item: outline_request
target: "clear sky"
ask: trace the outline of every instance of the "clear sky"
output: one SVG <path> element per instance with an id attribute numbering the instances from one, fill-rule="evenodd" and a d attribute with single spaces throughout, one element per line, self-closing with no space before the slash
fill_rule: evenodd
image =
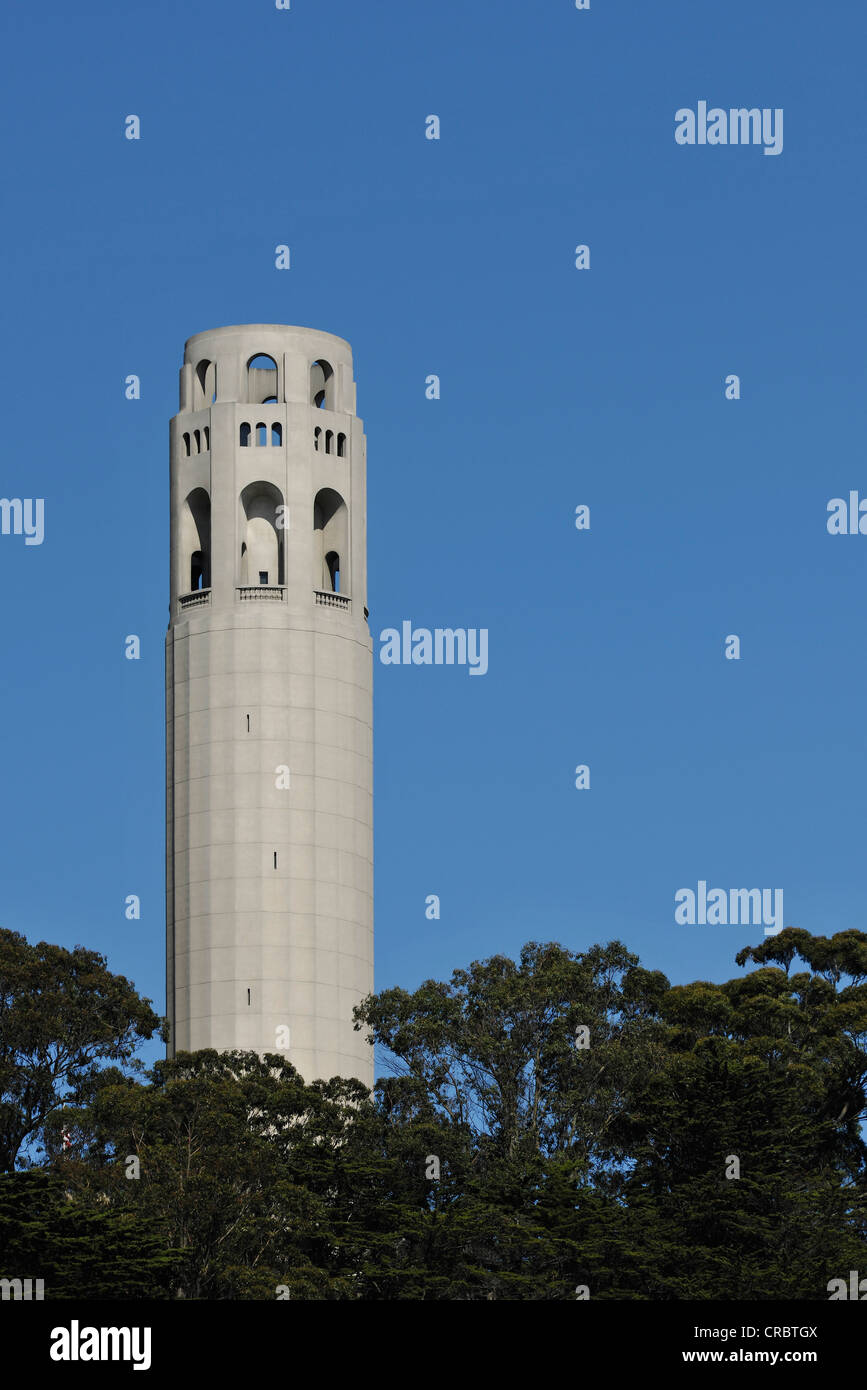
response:
<path id="1" fill-rule="evenodd" d="M 582 12 L 570 1 L 316 0 L 125 4 L 52 1 L 5 9 L 3 290 L 6 429 L 0 495 L 45 500 L 44 543 L 1 534 L 3 834 L 0 838 L 0 925 L 63 944 L 92 946 L 164 1009 L 164 637 L 168 616 L 168 432 L 185 338 L 224 323 L 275 322 L 315 326 L 350 340 L 368 442 L 370 623 L 375 639 L 389 625 L 487 628 L 489 671 L 375 664 L 375 923 L 377 987 L 406 986 L 537 938 L 579 949 L 616 937 L 676 982 L 736 975 L 735 951 L 764 937 L 760 927 L 676 925 L 673 898 L 680 887 L 783 888 L 785 923 L 823 934 L 865 925 L 865 536 L 829 536 L 827 502 L 857 489 L 865 496 L 864 61 L 867 9 L 856 2 L 595 0 Z M 784 148 L 677 145 L 675 111 L 699 105 L 783 109 Z M 141 922 L 124 919 L 126 894 L 142 897 Z M 141 637 L 142 661 L 124 660 L 124 637 Z M 291 246 L 291 270 L 275 269 L 274 246 Z M 124 399 L 127 374 L 141 376 L 141 400 Z M 426 895 L 441 896 L 441 920 L 426 920 Z M 123 138 L 127 115 L 140 116 L 141 140 Z M 724 659 L 727 635 L 740 636 L 741 660 Z M 590 270 L 575 269 L 575 245 L 590 246 Z M 577 505 L 591 507 L 590 531 L 574 528 Z M 575 789 L 576 765 L 590 765 L 590 790 Z M 441 400 L 425 399 L 425 378 L 441 377 Z M 724 398 L 728 374 L 740 375 L 741 399 Z M 441 120 L 439 141 L 424 138 L 429 114 Z"/>

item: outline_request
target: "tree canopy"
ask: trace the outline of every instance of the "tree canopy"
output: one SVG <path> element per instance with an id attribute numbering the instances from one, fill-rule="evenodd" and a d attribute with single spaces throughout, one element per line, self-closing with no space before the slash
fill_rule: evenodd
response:
<path id="1" fill-rule="evenodd" d="M 142 1068 L 135 1054 L 141 1041 L 151 1038 L 160 1028 L 160 1019 L 127 979 L 109 971 L 103 956 L 77 945 L 73 951 L 44 942 L 32 945 L 20 934 L 0 928 L 0 1172 L 9 1172 L 32 1161 L 21 1150 L 40 1138 L 46 1121 L 66 1100 L 81 1100 L 97 1086 L 106 1063 L 118 1063 L 131 1069 Z"/>
<path id="2" fill-rule="evenodd" d="M 394 987 L 362 1002 L 355 1021 L 377 1043 L 386 1072 L 372 1093 L 353 1079 L 305 1082 L 283 1057 L 205 1051 L 160 1062 L 143 1078 L 131 1068 L 135 1045 L 157 1022 L 126 980 L 106 979 L 104 961 L 39 945 L 30 958 L 10 933 L 1 938 L 5 1010 L 0 1026 L 7 1177 L 0 1179 L 0 1231 L 10 1275 L 33 1273 L 33 1241 L 56 1240 L 46 1298 L 91 1287 L 81 1239 L 93 1245 L 94 1296 L 131 1297 L 150 1287 L 164 1297 L 202 1299 L 563 1300 L 826 1299 L 829 1280 L 866 1268 L 864 1113 L 867 1064 L 867 935 L 848 930 L 827 939 L 791 928 L 737 954 L 738 977 L 674 986 L 615 941 L 575 953 L 555 943 L 529 942 L 516 961 L 497 955 L 409 991 Z M 11 1172 L 19 1147 L 39 1129 L 45 1162 L 30 1174 Z M 28 1012 L 18 993 L 44 978 L 43 992 Z M 15 1018 L 26 1024 L 14 1048 L 10 1029 Z M 116 1255 L 127 1243 L 130 1273 Z"/>

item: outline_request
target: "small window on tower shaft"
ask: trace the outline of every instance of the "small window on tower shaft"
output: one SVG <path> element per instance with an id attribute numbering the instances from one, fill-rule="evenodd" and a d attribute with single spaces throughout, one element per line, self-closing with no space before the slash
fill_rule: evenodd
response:
<path id="1" fill-rule="evenodd" d="M 247 992 L 247 999 L 248 1007 L 251 1003 L 251 991 L 248 987 Z"/>
<path id="2" fill-rule="evenodd" d="M 274 867 L 276 870 L 277 866 L 277 853 L 275 850 L 274 855 Z"/>
<path id="3" fill-rule="evenodd" d="M 268 571 L 259 571 L 259 581 L 260 585 L 268 585 Z"/>

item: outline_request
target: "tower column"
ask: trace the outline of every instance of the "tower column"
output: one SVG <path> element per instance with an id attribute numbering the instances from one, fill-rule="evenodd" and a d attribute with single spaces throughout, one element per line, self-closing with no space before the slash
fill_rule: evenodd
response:
<path id="1" fill-rule="evenodd" d="M 280 325 L 243 325 L 197 334 L 185 344 L 180 411 L 171 428 L 171 588 L 167 654 L 167 1007 L 171 1029 L 169 1050 L 240 1049 L 284 1054 L 308 1080 L 339 1075 L 373 1083 L 373 1052 L 352 1025 L 352 1009 L 373 987 L 372 844 L 372 643 L 367 624 L 365 443 L 362 423 L 354 415 L 355 392 L 350 345 L 331 334 Z M 327 409 L 316 403 L 328 379 Z M 184 434 L 202 443 L 186 452 Z M 347 440 L 341 457 L 337 452 L 338 434 Z"/>

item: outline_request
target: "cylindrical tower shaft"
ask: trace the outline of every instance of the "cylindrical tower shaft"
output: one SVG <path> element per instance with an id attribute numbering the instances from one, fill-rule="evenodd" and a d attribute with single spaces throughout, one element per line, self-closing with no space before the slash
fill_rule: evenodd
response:
<path id="1" fill-rule="evenodd" d="M 171 422 L 171 613 L 167 639 L 167 1007 L 171 1029 L 170 1052 L 208 1048 L 284 1053 L 307 1080 L 341 1074 L 373 1082 L 372 1050 L 352 1024 L 352 1006 L 373 990 L 372 841 L 372 644 L 366 620 L 366 441 L 356 409 L 351 350 L 345 340 L 312 330 L 278 325 L 246 325 L 197 334 L 186 343 L 178 413 Z"/>

